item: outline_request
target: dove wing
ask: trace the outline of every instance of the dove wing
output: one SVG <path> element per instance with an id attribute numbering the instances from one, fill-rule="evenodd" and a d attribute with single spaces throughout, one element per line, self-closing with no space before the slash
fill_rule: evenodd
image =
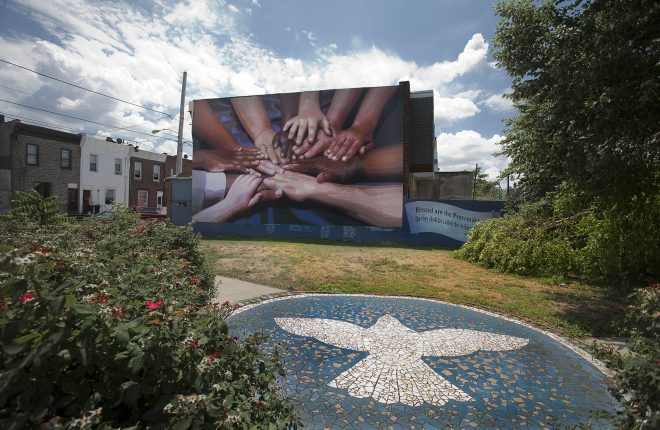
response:
<path id="1" fill-rule="evenodd" d="M 490 351 L 503 351 L 521 348 L 529 343 L 528 339 L 486 332 L 466 329 L 438 329 L 420 333 L 420 339 L 417 347 L 421 351 L 423 356 L 459 356 L 469 354 L 479 350 Z"/>
<path id="2" fill-rule="evenodd" d="M 346 322 L 328 319 L 312 318 L 275 318 L 276 323 L 284 330 L 297 335 L 311 337 L 315 338 L 325 343 L 342 348 L 358 351 L 367 351 L 364 339 L 366 330 L 359 326 Z"/>

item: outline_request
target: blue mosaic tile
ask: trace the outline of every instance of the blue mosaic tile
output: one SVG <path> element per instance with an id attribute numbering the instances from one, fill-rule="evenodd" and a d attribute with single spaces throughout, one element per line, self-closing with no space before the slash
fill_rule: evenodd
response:
<path id="1" fill-rule="evenodd" d="M 591 363 L 557 340 L 530 327 L 487 313 L 430 300 L 401 298 L 335 295 L 303 295 L 268 301 L 246 308 L 228 319 L 232 335 L 262 332 L 270 337 L 264 349 L 279 348 L 287 375 L 279 381 L 285 394 L 292 399 L 306 427 L 312 429 L 496 428 L 500 429 L 566 427 L 589 422 L 595 428 L 607 428 L 609 423 L 591 420 L 592 411 L 616 412 L 619 406 L 607 391 L 608 381 L 605 375 Z"/>

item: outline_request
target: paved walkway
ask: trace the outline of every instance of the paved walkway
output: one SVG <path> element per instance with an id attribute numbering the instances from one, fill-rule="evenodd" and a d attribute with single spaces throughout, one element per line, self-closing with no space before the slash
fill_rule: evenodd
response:
<path id="1" fill-rule="evenodd" d="M 284 394 L 291 399 L 307 429 L 471 429 L 568 428 L 591 422 L 592 428 L 611 428 L 611 423 L 590 418 L 592 410 L 615 413 L 618 407 L 607 391 L 608 379 L 588 358 L 554 336 L 527 325 L 483 311 L 425 299 L 357 295 L 301 294 L 293 296 L 280 297 L 244 306 L 229 318 L 230 332 L 239 336 L 258 331 L 269 336 L 264 349 L 278 348 L 287 374 L 281 382 Z M 245 292 L 255 296 L 263 287 L 247 287 Z"/>
<path id="2" fill-rule="evenodd" d="M 246 303 L 258 297 L 279 295 L 287 293 L 287 291 L 263 285 L 226 277 L 216 276 L 215 281 L 217 292 L 214 302 L 221 303 L 228 301 L 231 303 Z"/>

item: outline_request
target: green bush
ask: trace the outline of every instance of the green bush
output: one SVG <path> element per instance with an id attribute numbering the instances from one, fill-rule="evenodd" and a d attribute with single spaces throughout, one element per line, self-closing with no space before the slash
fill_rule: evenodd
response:
<path id="1" fill-rule="evenodd" d="M 602 360 L 611 368 L 617 371 L 614 394 L 625 406 L 625 418 L 621 421 L 622 427 L 640 429 L 660 428 L 660 283 L 645 289 L 640 289 L 629 296 L 630 304 L 626 306 L 626 313 L 625 324 L 621 334 L 630 338 L 628 344 L 629 353 L 619 353 L 610 348 L 595 345 L 596 356 Z"/>
<path id="2" fill-rule="evenodd" d="M 518 211 L 497 219 L 479 222 L 470 232 L 467 243 L 456 252 L 457 256 L 495 270 L 526 275 L 548 277 L 576 277 L 626 290 L 660 276 L 660 196 L 629 202 L 627 207 L 602 208 L 595 204 L 585 209 L 580 207 L 580 195 L 563 190 L 539 202 L 520 205 Z"/>
<path id="3" fill-rule="evenodd" d="M 456 256 L 496 270 L 524 275 L 559 277 L 567 276 L 575 271 L 577 263 L 576 252 L 570 245 L 570 232 L 563 225 L 551 226 L 546 220 L 547 204 L 543 202 L 531 205 L 523 205 L 520 212 L 501 218 L 477 222 L 470 232 L 467 243 L 456 252 Z"/>
<path id="4" fill-rule="evenodd" d="M 12 201 L 13 209 L 6 215 L 0 216 L 2 220 L 13 220 L 23 221 L 27 220 L 41 225 L 56 224 L 68 221 L 66 215 L 60 213 L 59 208 L 59 203 L 56 197 L 43 198 L 35 189 L 28 192 L 17 191 L 18 198 Z"/>
<path id="5" fill-rule="evenodd" d="M 232 309 L 231 305 L 209 306 L 213 291 L 213 278 L 198 247 L 198 239 L 189 228 L 178 228 L 162 222 L 145 222 L 127 210 L 119 210 L 111 219 L 95 218 L 79 223 L 47 225 L 13 216 L 0 221 L 0 360 L 0 427 L 7 429 L 32 428 L 229 428 L 287 428 L 297 422 L 290 406 L 279 396 L 274 387 L 276 375 L 282 372 L 277 355 L 269 357 L 260 352 L 259 345 L 263 340 L 258 334 L 240 339 L 229 336 L 225 319 Z"/>

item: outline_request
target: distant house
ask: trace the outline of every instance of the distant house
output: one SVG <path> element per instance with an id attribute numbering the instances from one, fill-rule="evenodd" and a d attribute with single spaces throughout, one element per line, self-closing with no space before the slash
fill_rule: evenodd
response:
<path id="1" fill-rule="evenodd" d="M 165 191 L 166 163 L 167 155 L 151 152 L 139 150 L 131 153 L 130 158 L 129 199 L 129 207 L 157 207 L 166 211 Z"/>
<path id="2" fill-rule="evenodd" d="M 172 211 L 171 211 L 173 203 L 172 196 L 172 192 L 173 182 L 170 180 L 165 180 L 165 201 L 164 205 L 167 207 L 167 214 L 171 219 L 172 215 Z M 176 156 L 168 155 L 166 159 L 166 164 L 167 178 L 172 178 L 176 176 Z M 192 173 L 192 160 L 183 157 L 182 162 L 182 172 L 177 176 L 182 177 L 191 177 Z"/>
<path id="3" fill-rule="evenodd" d="M 81 135 L 68 133 L 56 130 L 23 123 L 17 120 L 5 122 L 4 116 L 0 116 L 0 212 L 5 212 L 11 208 L 11 200 L 15 198 L 18 191 L 36 190 L 44 197 L 56 196 L 62 212 L 77 213 L 79 209 L 79 195 L 81 142 Z"/>
<path id="4" fill-rule="evenodd" d="M 129 175 L 131 148 L 123 144 L 118 144 L 112 141 L 101 140 L 88 136 L 83 136 L 81 144 L 80 195 L 79 212 L 84 214 L 93 213 L 99 213 L 111 209 L 112 205 L 117 204 L 129 205 L 129 186 L 130 180 Z"/>

